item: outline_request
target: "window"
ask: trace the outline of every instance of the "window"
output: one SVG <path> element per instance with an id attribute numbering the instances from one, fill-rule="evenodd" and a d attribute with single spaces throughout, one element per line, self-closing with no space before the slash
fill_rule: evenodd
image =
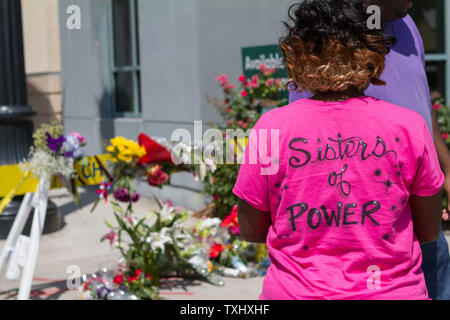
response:
<path id="1" fill-rule="evenodd" d="M 425 48 L 427 65 L 426 69 L 429 81 L 431 91 L 440 93 L 445 98 L 448 105 L 450 97 L 450 20 L 444 17 L 450 17 L 450 1 L 442 0 L 417 0 L 413 2 L 413 7 L 410 13 L 417 25 L 422 36 Z"/>
<path id="2" fill-rule="evenodd" d="M 141 113 L 140 63 L 139 51 L 138 6 L 137 0 L 110 0 L 111 3 L 110 7 L 110 63 L 111 99 L 110 115 L 114 117 L 139 117 Z"/>

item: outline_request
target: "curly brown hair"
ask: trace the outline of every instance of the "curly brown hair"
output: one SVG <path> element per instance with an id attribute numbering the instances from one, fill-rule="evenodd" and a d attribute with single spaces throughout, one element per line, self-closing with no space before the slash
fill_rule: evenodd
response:
<path id="1" fill-rule="evenodd" d="M 285 22 L 288 32 L 287 36 L 280 39 L 280 48 L 284 58 L 290 78 L 289 85 L 300 91 L 308 91 L 313 94 L 321 92 L 340 92 L 354 88 L 362 91 L 371 83 L 375 85 L 385 85 L 386 83 L 380 79 L 385 67 L 385 57 L 395 43 L 395 38 L 386 35 L 379 29 L 370 30 L 366 23 L 369 16 L 366 12 L 366 7 L 363 0 L 306 0 L 292 6 L 289 10 L 289 18 L 293 22 L 292 26 Z M 291 15 L 293 8 L 295 18 Z"/>

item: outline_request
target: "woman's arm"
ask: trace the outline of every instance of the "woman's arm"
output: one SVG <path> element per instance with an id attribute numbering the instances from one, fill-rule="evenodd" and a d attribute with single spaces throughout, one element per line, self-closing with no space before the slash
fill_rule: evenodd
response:
<path id="1" fill-rule="evenodd" d="M 239 199 L 238 208 L 238 218 L 240 231 L 242 236 L 246 241 L 256 243 L 266 243 L 266 240 L 269 228 L 272 225 L 270 212 L 263 212 L 256 209 L 247 203 L 245 200 Z"/>
<path id="2" fill-rule="evenodd" d="M 442 169 L 445 175 L 445 182 L 444 187 L 447 193 L 449 200 L 450 198 L 450 152 L 448 149 L 439 125 L 436 113 L 433 109 L 432 114 L 433 123 L 432 121 L 434 136 L 434 142 L 439 160 Z M 450 212 L 450 201 L 447 209 Z"/>
<path id="3" fill-rule="evenodd" d="M 436 195 L 431 197 L 424 197 L 412 196 L 410 201 L 412 212 L 414 231 L 418 239 L 421 244 L 437 241 L 440 232 L 442 217 L 442 205 L 441 200 L 442 192 L 440 192 Z"/>

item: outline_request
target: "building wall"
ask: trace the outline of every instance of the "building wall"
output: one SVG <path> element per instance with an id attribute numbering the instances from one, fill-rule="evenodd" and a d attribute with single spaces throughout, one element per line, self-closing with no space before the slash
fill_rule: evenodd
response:
<path id="1" fill-rule="evenodd" d="M 62 105 L 61 82 L 60 76 L 61 68 L 58 5 L 58 0 L 21 0 L 22 10 L 24 43 L 25 65 L 28 94 L 28 104 L 36 110 L 37 115 L 34 119 L 35 128 L 41 124 L 55 121 L 62 122 Z"/>
<path id="2" fill-rule="evenodd" d="M 214 79 L 218 74 L 226 73 L 234 80 L 241 74 L 241 47 L 276 43 L 283 30 L 282 20 L 286 18 L 288 9 L 293 0 L 226 0 L 139 0 L 139 8 L 142 108 L 142 117 L 138 119 L 107 119 L 102 117 L 102 108 L 112 94 L 104 89 L 105 76 L 108 72 L 108 0 L 60 0 L 60 22 L 64 103 L 63 114 L 66 131 L 79 130 L 88 137 L 88 152 L 101 153 L 111 137 L 121 135 L 134 140 L 141 131 L 153 136 L 169 138 L 173 130 L 179 128 L 193 129 L 194 120 L 202 120 L 206 122 L 221 121 L 213 106 L 206 101 L 206 96 L 221 97 L 221 91 Z M 65 25 L 67 5 L 79 5 L 82 13 L 81 30 L 68 30 Z M 175 197 L 189 202 L 188 207 L 200 207 L 202 202 L 178 193 L 178 190 L 169 189 L 171 199 Z M 191 179 L 181 175 L 173 180 L 180 186 L 195 190 L 201 187 Z"/>

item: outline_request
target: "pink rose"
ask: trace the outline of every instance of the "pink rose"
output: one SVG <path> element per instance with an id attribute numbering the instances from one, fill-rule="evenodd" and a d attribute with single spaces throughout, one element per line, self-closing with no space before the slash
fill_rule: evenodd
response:
<path id="1" fill-rule="evenodd" d="M 267 68 L 266 67 L 264 64 L 262 64 L 259 66 L 259 70 L 262 72 L 266 71 Z"/>
<path id="2" fill-rule="evenodd" d="M 244 87 L 247 88 L 249 87 L 249 85 L 248 81 L 245 81 L 243 84 Z"/>
<path id="3" fill-rule="evenodd" d="M 248 92 L 244 90 L 244 91 L 241 92 L 241 96 L 245 98 L 246 97 L 248 96 Z"/>
<path id="4" fill-rule="evenodd" d="M 77 132 L 73 132 L 68 135 L 70 135 L 76 137 L 81 145 L 84 145 L 86 141 L 86 138 L 84 136 Z"/>
<path id="5" fill-rule="evenodd" d="M 217 82 L 222 81 L 228 82 L 228 76 L 225 74 L 221 74 L 223 75 L 218 76 L 216 79 Z"/>
<path id="6" fill-rule="evenodd" d="M 228 113 L 232 112 L 231 111 L 231 108 L 226 108 L 225 112 L 226 111 Z"/>
<path id="7" fill-rule="evenodd" d="M 168 174 L 162 171 L 162 166 L 158 165 L 154 166 L 154 167 L 147 171 L 147 177 L 149 185 L 156 187 L 157 187 L 167 182 L 169 177 L 168 178 Z"/>
<path id="8" fill-rule="evenodd" d="M 448 133 L 444 133 L 443 136 L 444 140 L 447 140 L 449 138 L 449 134 Z"/>
<path id="9" fill-rule="evenodd" d="M 255 89 L 259 87 L 259 83 L 257 82 L 252 81 L 251 83 L 251 87 Z"/>
<path id="10" fill-rule="evenodd" d="M 434 106 L 433 104 L 433 107 L 435 110 L 439 110 L 440 109 L 440 105 L 439 104 L 435 104 Z"/>
<path id="11" fill-rule="evenodd" d="M 276 83 L 275 82 L 273 78 L 271 78 L 267 80 L 266 83 L 267 86 L 272 86 Z"/>
<path id="12" fill-rule="evenodd" d="M 238 80 L 240 82 L 245 82 L 246 81 L 246 77 L 243 75 L 239 77 Z"/>
<path id="13" fill-rule="evenodd" d="M 227 85 L 229 86 L 226 87 L 226 89 L 231 90 L 235 88 L 234 84 L 231 83 Z"/>

